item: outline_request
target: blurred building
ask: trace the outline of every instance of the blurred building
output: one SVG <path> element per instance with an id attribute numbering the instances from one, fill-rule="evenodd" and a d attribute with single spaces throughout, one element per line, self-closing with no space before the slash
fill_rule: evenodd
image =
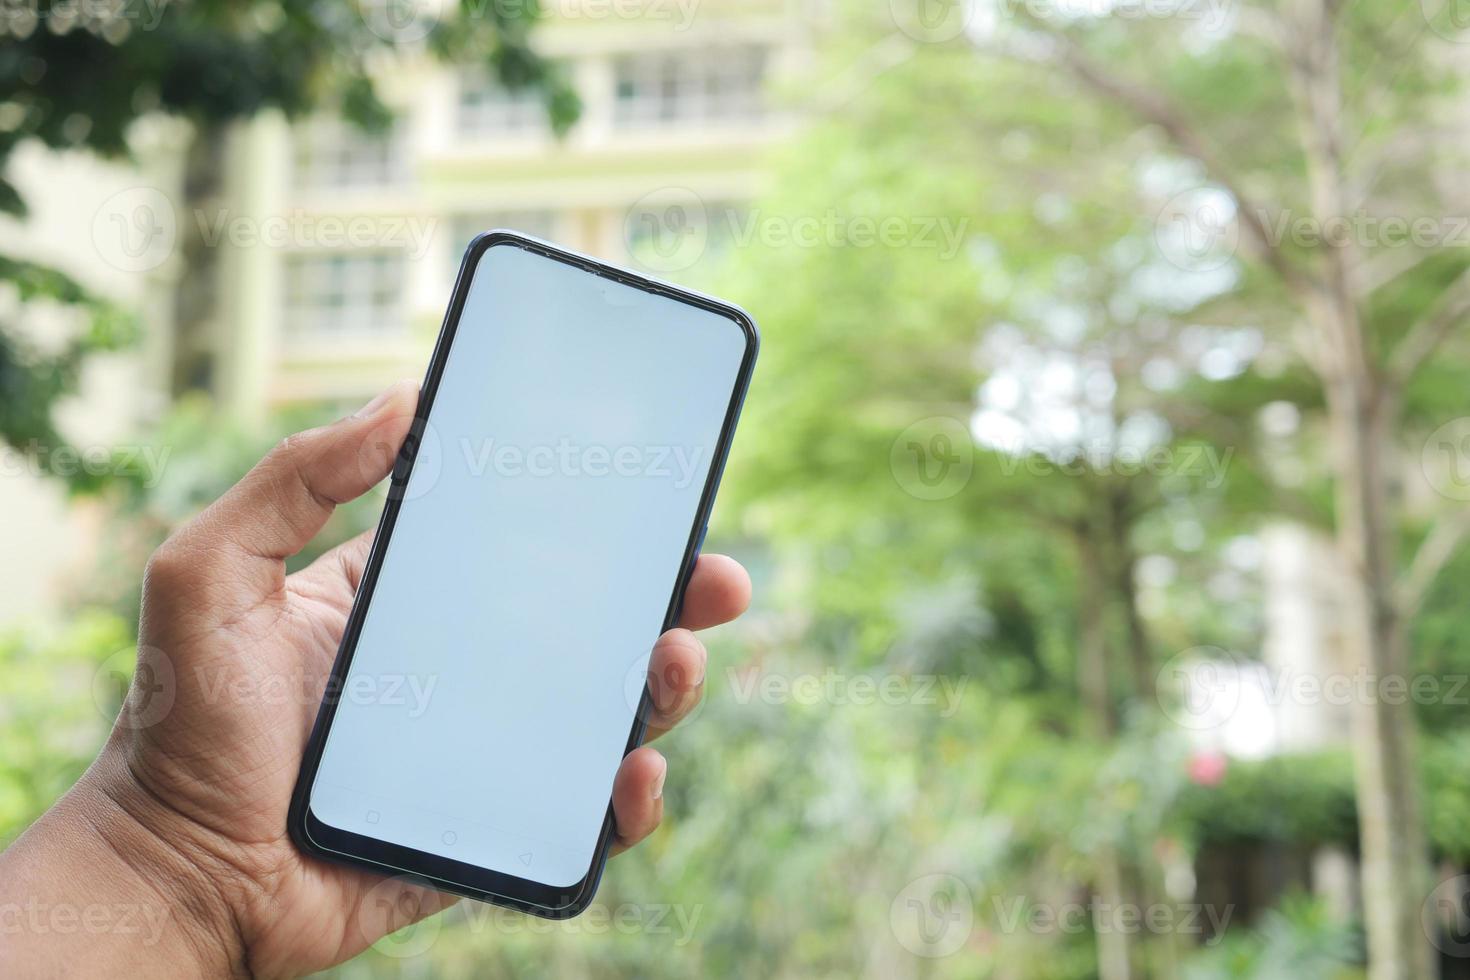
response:
<path id="1" fill-rule="evenodd" d="M 419 61 L 384 71 L 381 90 L 398 117 L 392 132 L 375 138 L 326 117 L 292 124 L 269 115 L 232 134 L 211 192 L 189 205 L 193 254 L 207 251 L 215 302 L 201 303 L 180 324 L 170 366 L 175 387 L 206 386 L 241 418 L 254 418 L 278 405 L 362 400 L 384 383 L 423 372 L 463 249 L 477 233 L 496 226 L 518 229 L 615 262 L 635 264 L 639 247 L 654 248 L 652 273 L 668 278 L 688 277 L 717 258 L 737 222 L 731 218 L 759 189 L 763 151 L 792 125 L 774 106 L 771 87 L 803 50 L 803 17 L 783 1 L 623 5 L 562 2 L 547 4 L 552 18 L 537 30 L 536 46 L 565 70 L 583 103 L 580 119 L 562 138 L 553 135 L 538 92 L 505 90 L 480 70 Z M 626 20 L 617 11 L 635 9 L 645 16 Z"/>
<path id="2" fill-rule="evenodd" d="M 372 137 L 329 116 L 289 122 L 274 111 L 209 139 L 191 138 L 186 127 L 163 120 L 145 128 L 136 160 L 124 165 L 26 147 L 13 158 L 13 175 L 33 210 L 26 223 L 0 221 L 9 248 L 57 267 L 141 313 L 147 337 L 139 349 L 89 364 L 81 396 L 65 405 L 66 432 L 81 445 L 107 446 L 143 437 L 179 394 L 201 389 L 241 425 L 261 425 L 278 408 L 353 405 L 391 381 L 423 374 L 464 246 L 480 231 L 507 226 L 666 278 L 698 281 L 740 233 L 739 215 L 761 188 L 764 152 L 796 124 L 778 108 L 780 78 L 805 57 L 810 20 L 800 0 L 551 0 L 533 43 L 565 71 L 582 102 L 581 116 L 566 134 L 555 135 L 538 92 L 505 90 L 475 66 L 451 67 L 422 55 L 393 58 L 376 68 L 381 95 L 396 114 L 390 132 Z M 66 593 L 64 571 L 87 567 L 96 542 L 95 516 L 18 457 L 10 457 L 0 480 L 0 505 L 6 508 L 5 552 L 30 556 L 0 571 L 0 622 L 55 609 Z"/>
<path id="3" fill-rule="evenodd" d="M 1344 685 L 1356 681 L 1353 668 L 1344 658 L 1342 597 L 1347 589 L 1331 542 L 1320 532 L 1300 525 L 1280 523 L 1267 527 L 1261 535 L 1266 559 L 1262 562 L 1265 629 L 1262 657 L 1266 675 L 1265 693 L 1271 709 L 1274 749 L 1280 752 L 1309 752 L 1347 744 L 1351 736 L 1350 706 L 1344 699 Z"/>

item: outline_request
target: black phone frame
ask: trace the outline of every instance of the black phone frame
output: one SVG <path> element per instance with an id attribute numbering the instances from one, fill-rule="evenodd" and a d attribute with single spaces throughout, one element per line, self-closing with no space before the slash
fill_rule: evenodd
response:
<path id="1" fill-rule="evenodd" d="M 515 231 L 496 229 L 477 236 L 466 250 L 421 391 L 410 432 L 394 464 L 386 502 L 328 682 L 327 691 L 308 740 L 288 814 L 288 833 L 301 850 L 315 857 L 408 879 L 435 889 L 553 919 L 573 918 L 593 900 L 616 828 L 610 799 L 588 873 L 570 887 L 553 886 L 328 826 L 310 812 L 310 793 L 338 702 L 329 692 L 342 691 L 428 418 L 478 265 L 490 248 L 507 245 L 535 253 L 599 277 L 704 309 L 730 319 L 741 329 L 745 340 L 743 355 L 662 628 L 674 626 L 700 548 L 759 349 L 759 332 L 751 316 L 733 304 L 629 271 Z M 623 754 L 637 748 L 644 736 L 652 701 L 646 685 Z"/>

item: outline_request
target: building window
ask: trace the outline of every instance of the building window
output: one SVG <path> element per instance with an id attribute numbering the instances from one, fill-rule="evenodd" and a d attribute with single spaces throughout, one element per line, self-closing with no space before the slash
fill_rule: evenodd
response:
<path id="1" fill-rule="evenodd" d="M 402 182 L 407 175 L 402 138 L 396 130 L 378 134 L 366 133 L 347 123 L 338 121 L 321 121 L 297 127 L 294 136 L 293 183 L 300 188 L 363 187 L 384 186 Z"/>
<path id="2" fill-rule="evenodd" d="M 448 275 L 451 282 L 457 274 L 465 252 L 469 244 L 477 235 L 489 230 L 499 228 L 523 232 L 532 236 L 552 241 L 556 241 L 556 220 L 553 210 L 533 209 L 477 212 L 454 216 L 449 223 Z"/>
<path id="3" fill-rule="evenodd" d="M 460 74 L 456 120 L 456 127 L 459 134 L 471 136 L 489 136 L 501 134 L 536 134 L 548 131 L 548 115 L 540 91 L 533 86 L 510 90 L 481 70 L 466 70 Z"/>
<path id="4" fill-rule="evenodd" d="M 694 51 L 640 53 L 622 56 L 615 63 L 615 91 L 614 124 L 621 128 L 751 120 L 761 117 L 763 110 L 762 86 L 766 71 L 768 51 L 755 45 Z"/>
<path id="5" fill-rule="evenodd" d="M 402 301 L 405 277 L 405 256 L 394 252 L 356 252 L 291 255 L 287 258 L 285 320 L 288 338 L 302 340 L 330 340 L 355 337 L 374 338 L 402 333 L 406 327 Z"/>

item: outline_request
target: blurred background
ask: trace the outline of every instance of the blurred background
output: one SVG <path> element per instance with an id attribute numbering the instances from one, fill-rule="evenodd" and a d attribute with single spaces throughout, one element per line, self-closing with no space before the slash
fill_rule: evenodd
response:
<path id="1" fill-rule="evenodd" d="M 761 323 L 764 347 L 708 545 L 746 561 L 758 586 L 751 615 L 714 633 L 706 705 L 667 745 L 673 768 L 664 829 L 611 867 L 591 912 L 554 924 L 471 903 L 384 940 L 338 977 L 572 977 L 1419 978 L 1470 977 L 1470 550 L 1470 91 L 1470 18 L 1453 0 L 539 0 L 21 0 L 0 4 L 0 793 L 0 844 L 11 840 L 77 778 L 104 738 L 131 670 L 141 567 L 155 544 L 240 476 L 281 434 L 352 411 L 389 382 L 422 375 L 464 245 L 481 229 L 510 227 L 741 302 Z M 380 495 L 341 510 L 313 553 L 374 522 Z"/>

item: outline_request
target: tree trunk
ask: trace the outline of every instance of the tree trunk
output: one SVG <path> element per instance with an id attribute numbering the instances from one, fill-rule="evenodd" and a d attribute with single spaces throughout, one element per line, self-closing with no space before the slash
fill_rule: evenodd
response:
<path id="1" fill-rule="evenodd" d="M 1111 696 L 1102 564 L 1095 545 L 1084 530 L 1078 536 L 1079 572 L 1078 591 L 1079 595 L 1078 680 L 1081 700 L 1086 711 L 1086 720 L 1093 737 L 1101 741 L 1112 739 L 1117 732 Z"/>
<path id="2" fill-rule="evenodd" d="M 1362 866 L 1363 910 L 1368 943 L 1369 980 L 1427 980 L 1434 975 L 1428 943 L 1419 924 L 1419 910 L 1427 895 L 1428 851 L 1420 807 L 1413 702 L 1385 703 L 1379 686 L 1385 677 L 1406 677 L 1406 629 L 1394 602 L 1396 524 L 1392 488 L 1400 468 L 1393 441 L 1399 418 L 1399 395 L 1371 352 L 1362 321 L 1359 243 L 1351 240 L 1321 249 L 1321 276 L 1300 295 L 1321 346 L 1318 368 L 1326 388 L 1336 499 L 1336 542 L 1348 582 L 1342 618 L 1346 661 L 1370 680 L 1353 698 L 1351 709 Z M 1336 4 L 1329 0 L 1301 0 L 1292 75 L 1314 216 L 1321 222 L 1350 215 L 1357 202 L 1349 196 L 1343 149 L 1343 112 Z"/>
<path id="3" fill-rule="evenodd" d="M 1405 625 L 1393 605 L 1393 532 L 1388 487 L 1396 461 L 1392 453 L 1392 426 L 1397 414 L 1383 398 L 1372 399 L 1354 384 L 1342 383 L 1329 397 L 1337 486 L 1337 543 L 1348 571 L 1344 634 L 1350 663 L 1370 679 L 1353 697 L 1352 713 L 1357 802 L 1362 854 L 1363 913 L 1368 942 L 1370 980 L 1426 980 L 1434 975 L 1432 956 L 1420 923 L 1420 908 L 1428 894 L 1428 848 L 1422 820 L 1412 700 L 1389 704 L 1381 695 L 1383 678 L 1407 676 Z"/>
<path id="4" fill-rule="evenodd" d="M 194 217 L 212 206 L 218 206 L 226 153 L 226 129 L 223 125 L 200 123 L 193 134 L 186 155 L 182 192 L 182 213 L 178 219 L 178 246 L 183 258 L 184 270 L 176 288 L 174 306 L 175 339 L 169 382 L 173 396 L 196 390 L 211 391 L 215 381 L 216 322 L 219 298 L 218 279 L 219 248 L 205 242 Z"/>
<path id="5" fill-rule="evenodd" d="M 1106 576 L 1096 543 L 1086 529 L 1078 535 L 1079 573 L 1079 684 L 1088 724 L 1098 742 L 1110 742 L 1116 734 L 1115 715 L 1111 697 L 1105 592 Z M 1099 980 L 1134 980 L 1134 938 L 1109 924 L 1095 930 Z M 1107 846 L 1099 853 L 1093 889 L 1100 906 L 1114 912 L 1127 900 L 1124 863 L 1114 847 Z"/>
<path id="6" fill-rule="evenodd" d="M 1132 696 L 1140 704 L 1155 704 L 1157 699 L 1156 669 L 1145 626 L 1139 609 L 1136 584 L 1137 558 L 1131 538 L 1132 526 L 1131 512 L 1133 504 L 1126 488 L 1115 488 L 1108 494 L 1107 511 L 1108 550 L 1111 558 L 1110 582 L 1124 626 L 1127 648 L 1127 660 L 1133 687 Z"/>

